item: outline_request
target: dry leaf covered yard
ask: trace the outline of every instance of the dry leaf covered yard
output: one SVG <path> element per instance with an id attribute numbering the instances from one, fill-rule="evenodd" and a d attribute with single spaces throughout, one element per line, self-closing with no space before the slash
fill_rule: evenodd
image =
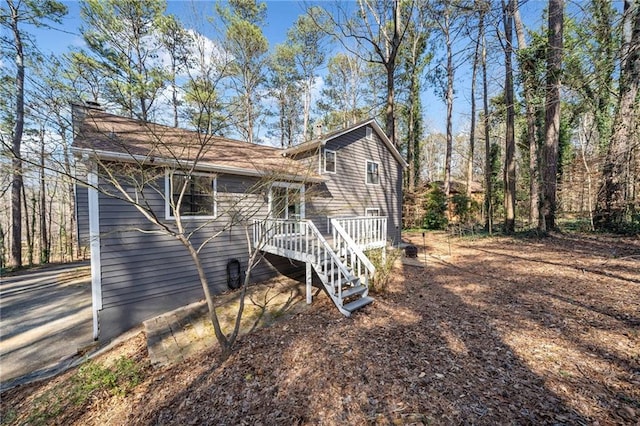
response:
<path id="1" fill-rule="evenodd" d="M 386 293 L 374 295 L 376 302 L 348 319 L 341 316 L 324 296 L 317 297 L 310 309 L 281 318 L 271 326 L 254 331 L 240 340 L 233 355 L 220 366 L 214 348 L 172 367 L 149 368 L 142 333 L 94 362 L 107 366 L 123 355 L 135 361 L 135 379 L 117 393 L 104 388 L 84 390 L 89 396 L 76 402 L 71 397 L 79 372 L 75 370 L 48 381 L 16 388 L 2 395 L 3 423 L 111 424 L 601 424 L 637 424 L 640 420 L 640 241 L 630 238 L 560 235 L 543 239 L 452 239 L 450 244 L 445 234 L 427 234 L 427 268 L 397 263 Z M 423 260 L 421 233 L 405 236 L 421 249 L 419 257 Z M 55 414 L 46 410 L 58 403 Z"/>

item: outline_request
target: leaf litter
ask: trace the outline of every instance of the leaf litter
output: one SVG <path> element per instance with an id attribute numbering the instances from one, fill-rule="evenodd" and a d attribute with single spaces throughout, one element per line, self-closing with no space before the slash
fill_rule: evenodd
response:
<path id="1" fill-rule="evenodd" d="M 220 364 L 217 348 L 211 348 L 176 365 L 153 368 L 148 364 L 144 334 L 140 333 L 95 361 L 104 362 L 124 356 L 138 360 L 144 367 L 142 381 L 126 395 L 95 394 L 80 406 L 61 400 L 55 414 L 43 417 L 46 424 L 211 424 L 224 425 L 337 424 L 413 425 L 440 424 L 638 424 L 640 420 L 640 241 L 603 235 L 557 234 L 547 238 L 454 238 L 442 233 L 429 233 L 424 247 L 421 233 L 405 234 L 405 240 L 419 246 L 419 262 L 397 262 L 386 292 L 373 295 L 375 303 L 344 319 L 323 293 L 315 298 L 312 306 L 243 336 L 229 359 Z M 62 395 L 76 372 L 72 370 L 51 379 L 13 389 L 2 394 L 2 424 L 34 423 L 33 407 L 53 393 Z"/>

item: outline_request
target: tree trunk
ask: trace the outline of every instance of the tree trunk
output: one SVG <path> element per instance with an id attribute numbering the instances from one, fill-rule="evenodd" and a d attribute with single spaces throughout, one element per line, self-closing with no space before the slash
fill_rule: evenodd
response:
<path id="1" fill-rule="evenodd" d="M 484 199 L 485 221 L 485 229 L 491 236 L 493 228 L 492 179 L 491 154 L 489 108 L 488 93 L 487 62 L 486 41 L 483 27 L 482 34 L 478 36 L 482 39 L 482 62 L 483 84 L 484 135 L 485 141 L 485 195 Z"/>
<path id="2" fill-rule="evenodd" d="M 247 122 L 247 140 L 250 144 L 254 142 L 253 128 L 254 124 L 253 119 L 254 119 L 253 114 L 253 107 L 251 99 L 249 94 L 245 94 L 245 102 Z"/>
<path id="3" fill-rule="evenodd" d="M 473 172 L 473 166 L 475 147 L 476 113 L 476 86 L 478 63 L 480 60 L 480 49 L 481 37 L 484 30 L 484 10 L 481 10 L 479 15 L 478 28 L 478 38 L 476 41 L 472 71 L 471 92 L 471 119 L 469 143 L 469 158 L 467 166 L 467 195 L 470 203 L 472 194 Z"/>
<path id="4" fill-rule="evenodd" d="M 305 82 L 304 104 L 303 107 L 303 141 L 305 142 L 311 139 L 316 136 L 312 134 L 309 138 L 309 123 L 310 117 L 311 95 L 311 85 L 312 83 L 308 78 Z"/>
<path id="5" fill-rule="evenodd" d="M 409 70 L 410 78 L 408 114 L 407 149 L 408 177 L 407 187 L 409 191 L 413 191 L 420 177 L 420 157 L 419 153 L 421 129 L 419 127 L 421 123 L 421 117 L 420 82 L 420 72 L 423 67 L 419 64 L 421 53 L 420 48 L 421 39 L 421 35 L 414 35 L 411 41 L 410 52 Z"/>
<path id="6" fill-rule="evenodd" d="M 392 64 L 386 64 L 387 78 L 387 94 L 386 117 L 385 130 L 393 145 L 397 147 L 397 140 L 395 126 L 395 104 L 394 106 L 395 98 L 394 92 L 395 76 L 395 62 Z"/>
<path id="7" fill-rule="evenodd" d="M 11 236 L 10 265 L 14 267 L 21 267 L 23 263 L 22 258 L 22 209 L 21 197 L 23 186 L 23 172 L 21 154 L 21 144 L 24 126 L 24 84 L 25 76 L 24 53 L 21 33 L 18 27 L 19 17 L 19 12 L 12 1 L 8 1 L 8 5 L 11 11 L 11 26 L 14 38 L 14 46 L 16 53 L 16 89 L 15 100 L 16 104 L 15 115 L 15 123 L 13 131 L 12 146 L 12 174 L 11 197 Z"/>
<path id="8" fill-rule="evenodd" d="M 75 191 L 73 181 L 70 177 L 72 176 L 72 171 L 70 153 L 63 134 L 62 140 L 64 141 L 64 164 L 66 175 L 65 179 L 67 179 L 66 187 L 66 191 L 68 199 L 67 213 L 70 221 L 70 226 L 65 228 L 65 251 L 69 253 L 73 261 L 74 258 L 74 251 L 79 258 L 80 250 L 80 245 L 77 236 L 77 231 L 75 209 Z"/>
<path id="9" fill-rule="evenodd" d="M 25 225 L 26 237 L 27 253 L 27 257 L 28 265 L 31 266 L 33 265 L 33 240 L 31 230 L 31 222 L 29 216 L 29 207 L 27 199 L 26 192 L 24 186 L 22 186 L 22 197 L 23 204 Z M 35 198 L 32 200 L 35 205 Z M 34 212 L 35 214 L 35 207 Z"/>
<path id="10" fill-rule="evenodd" d="M 44 128 L 40 129 L 40 162 L 39 166 L 40 168 L 39 172 L 40 176 L 40 202 L 39 200 L 40 207 L 39 215 L 40 235 L 40 264 L 44 264 L 49 263 L 50 259 L 49 246 L 49 235 L 47 229 L 47 221 L 48 217 L 47 213 L 46 190 L 45 167 L 45 151 Z"/>
<path id="11" fill-rule="evenodd" d="M 556 217 L 557 203 L 556 199 L 558 162 L 558 151 L 560 132 L 560 85 L 562 68 L 563 32 L 563 16 L 564 0 L 549 0 L 548 44 L 545 116 L 545 139 L 542 172 L 543 177 L 542 186 L 542 210 L 538 226 L 539 230 L 545 232 L 556 228 Z"/>
<path id="12" fill-rule="evenodd" d="M 529 187 L 530 205 L 530 222 L 531 226 L 535 226 L 538 222 L 539 212 L 539 160 L 537 136 L 536 113 L 533 94 L 535 82 L 531 81 L 531 73 L 524 70 L 525 66 L 521 62 L 520 67 L 524 76 L 524 93 L 526 113 L 527 131 L 527 144 L 529 148 L 529 171 L 530 183 Z M 521 50 L 527 48 L 524 28 L 519 11 L 518 2 L 514 1 L 514 21 L 518 43 L 518 48 Z"/>
<path id="13" fill-rule="evenodd" d="M 229 356 L 230 346 L 229 342 L 222 330 L 216 313 L 216 309 L 210 289 L 209 290 L 208 280 L 201 262 L 199 254 L 190 241 L 184 234 L 177 234 L 176 237 L 188 251 L 193 261 L 199 276 L 200 281 L 205 297 L 209 312 L 209 316 L 213 326 L 215 335 L 217 340 L 220 345 L 223 359 Z"/>
<path id="14" fill-rule="evenodd" d="M 445 164 L 444 191 L 447 202 L 447 207 L 449 204 L 449 200 L 451 180 L 451 165 L 453 138 L 452 125 L 453 101 L 454 92 L 453 88 L 454 80 L 454 73 L 452 47 L 450 37 L 450 6 L 445 7 L 444 22 L 445 41 L 447 56 L 447 67 L 446 65 L 447 79 L 446 106 L 446 143 Z M 448 207 L 447 209 L 447 217 L 448 215 Z"/>
<path id="15" fill-rule="evenodd" d="M 407 187 L 409 191 L 413 191 L 415 188 L 415 151 L 414 140 L 415 136 L 414 121 L 414 110 L 412 104 L 409 105 L 408 127 L 408 131 L 407 136 L 408 136 L 407 147 L 407 160 L 408 168 Z"/>
<path id="16" fill-rule="evenodd" d="M 505 34 L 505 92 L 506 114 L 505 156 L 504 175 L 505 195 L 504 199 L 505 207 L 505 233 L 509 234 L 515 232 L 516 181 L 515 140 L 515 120 L 514 97 L 513 72 L 512 65 L 512 46 L 513 4 L 515 0 L 509 0 L 506 6 L 503 2 Z"/>
<path id="17" fill-rule="evenodd" d="M 640 19 L 640 6 L 637 0 L 625 0 L 624 11 L 622 59 L 620 74 L 620 93 L 615 117 L 613 130 L 603 169 L 603 186 L 598 196 L 595 224 L 598 229 L 615 230 L 621 225 L 625 218 L 627 203 L 633 191 L 628 191 L 627 186 L 629 163 L 632 157 L 631 153 L 638 144 L 639 108 L 636 102 L 638 97 L 640 82 Z"/>
<path id="18" fill-rule="evenodd" d="M 178 101 L 177 85 L 176 81 L 177 67 L 175 62 L 175 58 L 172 58 L 171 71 L 172 100 L 173 113 L 174 119 L 174 126 L 175 128 L 179 127 L 178 106 L 179 102 Z"/>
<path id="19" fill-rule="evenodd" d="M 394 0 L 393 5 L 394 8 L 393 12 L 394 16 L 393 21 L 393 34 L 391 42 L 391 46 L 388 46 L 389 50 L 389 55 L 387 59 L 384 63 L 387 73 L 387 91 L 386 120 L 386 131 L 388 136 L 391 140 L 392 144 L 397 147 L 398 142 L 397 138 L 395 122 L 395 78 L 396 60 L 402 39 L 400 32 L 401 22 L 401 2 L 398 0 Z"/>

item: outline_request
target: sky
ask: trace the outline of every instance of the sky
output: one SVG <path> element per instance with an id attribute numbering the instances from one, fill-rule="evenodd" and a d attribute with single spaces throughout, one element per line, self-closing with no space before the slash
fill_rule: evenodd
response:
<path id="1" fill-rule="evenodd" d="M 28 31 L 34 35 L 38 45 L 43 53 L 64 53 L 72 47 L 79 47 L 84 44 L 79 29 L 81 25 L 80 12 L 80 3 L 75 1 L 64 1 L 68 8 L 68 14 L 64 17 L 61 25 L 53 24 L 53 28 L 33 29 Z M 300 14 L 304 13 L 305 1 L 289 1 L 267 0 L 267 19 L 263 31 L 271 47 L 285 40 L 287 31 Z M 177 15 L 188 29 L 198 25 L 193 20 L 199 20 L 203 35 L 214 38 L 212 26 L 202 19 L 213 14 L 215 1 L 175 1 L 168 1 L 168 13 Z M 470 65 L 460 56 L 461 65 L 457 72 L 456 83 L 458 89 L 454 106 L 454 132 L 458 133 L 467 130 L 469 119 Z M 435 95 L 431 88 L 425 87 L 422 98 L 427 133 L 445 133 L 446 108 L 443 100 Z M 548 2 L 541 0 L 529 0 L 520 9 L 526 24 L 532 28 L 539 28 L 542 23 L 542 10 Z M 499 87 L 501 70 L 497 70 L 496 74 L 489 78 Z M 196 9 L 198 18 L 194 19 L 194 9 Z M 321 0 L 317 3 L 329 3 Z M 321 78 L 318 84 L 322 84 Z"/>

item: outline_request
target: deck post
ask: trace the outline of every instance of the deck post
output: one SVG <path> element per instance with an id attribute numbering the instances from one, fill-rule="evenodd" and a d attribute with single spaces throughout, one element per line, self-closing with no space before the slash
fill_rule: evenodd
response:
<path id="1" fill-rule="evenodd" d="M 311 305 L 312 301 L 312 267 L 311 262 L 306 262 L 306 303 Z"/>

